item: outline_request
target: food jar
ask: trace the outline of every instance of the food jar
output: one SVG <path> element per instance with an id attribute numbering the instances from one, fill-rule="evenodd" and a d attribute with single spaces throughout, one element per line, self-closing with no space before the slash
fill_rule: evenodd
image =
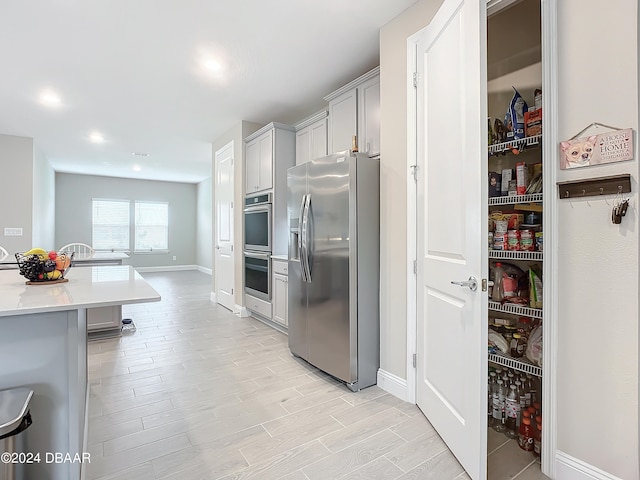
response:
<path id="1" fill-rule="evenodd" d="M 525 251 L 534 251 L 535 249 L 534 238 L 534 234 L 532 230 L 526 229 L 522 229 L 524 230 L 520 230 L 520 250 Z"/>
<path id="2" fill-rule="evenodd" d="M 520 250 L 520 234 L 518 230 L 509 230 L 507 236 L 507 250 L 516 250 L 514 251 Z"/>

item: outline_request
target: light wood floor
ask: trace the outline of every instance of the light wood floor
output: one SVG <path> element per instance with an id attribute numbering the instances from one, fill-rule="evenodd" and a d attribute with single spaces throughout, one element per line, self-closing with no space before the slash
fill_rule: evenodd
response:
<path id="1" fill-rule="evenodd" d="M 133 318 L 137 331 L 117 339 L 93 341 L 89 344 L 90 415 L 89 424 L 89 448 L 91 458 L 86 477 L 90 480 L 214 479 L 305 480 L 362 479 L 425 479 L 444 480 L 469 478 L 417 407 L 399 400 L 376 386 L 354 393 L 310 365 L 289 355 L 286 336 L 251 318 L 240 318 L 209 301 L 211 276 L 193 271 L 143 274 L 162 296 L 162 302 L 124 307 L 124 316 Z M 501 435 L 489 432 L 490 478 L 517 478 L 521 480 L 543 479 L 532 457 Z"/>

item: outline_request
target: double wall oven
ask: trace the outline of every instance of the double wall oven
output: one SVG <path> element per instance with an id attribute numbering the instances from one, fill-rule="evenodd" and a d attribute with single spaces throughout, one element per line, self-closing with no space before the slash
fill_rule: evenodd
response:
<path id="1" fill-rule="evenodd" d="M 246 197 L 244 207 L 244 230 L 245 234 L 244 249 L 244 265 L 245 293 L 262 300 L 269 302 L 271 298 L 271 263 L 272 241 L 272 193 L 265 193 Z"/>

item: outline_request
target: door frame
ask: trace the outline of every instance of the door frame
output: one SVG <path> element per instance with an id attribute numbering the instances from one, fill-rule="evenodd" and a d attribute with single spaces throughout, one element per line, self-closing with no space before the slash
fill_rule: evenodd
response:
<path id="1" fill-rule="evenodd" d="M 547 161 L 543 173 L 544 186 L 543 199 L 545 207 L 543 226 L 546 247 L 543 265 L 543 290 L 545 327 L 543 331 L 543 377 L 542 388 L 545 393 L 543 400 L 543 433 L 542 472 L 554 479 L 557 465 L 557 404 L 556 399 L 558 328 L 557 276 L 556 272 L 558 245 L 558 199 L 555 188 L 559 163 L 557 127 L 558 123 L 558 67 L 557 0 L 540 0 L 541 7 L 543 76 L 542 80 L 545 139 L 542 148 L 543 156 Z M 407 70 L 406 74 L 407 110 L 407 166 L 406 175 L 407 199 L 407 250 L 406 269 L 407 295 L 406 299 L 407 323 L 406 362 L 406 401 L 416 404 L 417 370 L 413 362 L 417 349 L 417 273 L 413 273 L 417 257 L 417 236 L 418 230 L 417 207 L 417 183 L 413 174 L 417 167 L 417 88 L 414 82 L 414 75 L 417 71 L 417 45 L 425 27 L 407 38 Z M 514 3 L 514 0 L 487 0 L 488 12 L 494 13 Z"/>
<path id="2" fill-rule="evenodd" d="M 211 302 L 218 303 L 217 295 L 219 286 L 217 280 L 218 270 L 216 261 L 217 251 L 218 220 L 216 217 L 218 199 L 217 195 L 216 182 L 218 170 L 218 157 L 220 153 L 229 150 L 231 154 L 233 165 L 232 171 L 233 177 L 231 184 L 233 190 L 232 197 L 235 203 L 235 158 L 234 141 L 233 139 L 214 152 L 213 158 L 212 195 L 213 211 L 212 215 L 213 225 L 213 236 L 212 240 L 213 260 L 212 258 L 214 287 L 211 296 Z M 233 285 L 234 306 L 232 311 L 235 311 L 235 280 L 236 258 L 235 249 L 236 251 L 235 218 L 235 213 L 231 215 L 233 226 L 231 230 L 232 239 L 232 253 L 231 257 L 233 264 L 232 272 L 233 278 Z M 235 212 L 235 205 L 232 202 L 232 209 Z"/>

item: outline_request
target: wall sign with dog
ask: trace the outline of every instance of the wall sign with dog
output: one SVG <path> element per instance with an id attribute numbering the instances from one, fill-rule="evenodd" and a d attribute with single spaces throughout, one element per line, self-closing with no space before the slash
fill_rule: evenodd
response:
<path id="1" fill-rule="evenodd" d="M 575 138 L 560 143 L 561 155 L 561 169 L 567 169 L 625 161 L 633 159 L 633 129 L 616 130 L 602 134 L 579 138 Z M 594 123 L 578 134 L 579 135 L 593 126 L 605 126 L 600 124 Z"/>

